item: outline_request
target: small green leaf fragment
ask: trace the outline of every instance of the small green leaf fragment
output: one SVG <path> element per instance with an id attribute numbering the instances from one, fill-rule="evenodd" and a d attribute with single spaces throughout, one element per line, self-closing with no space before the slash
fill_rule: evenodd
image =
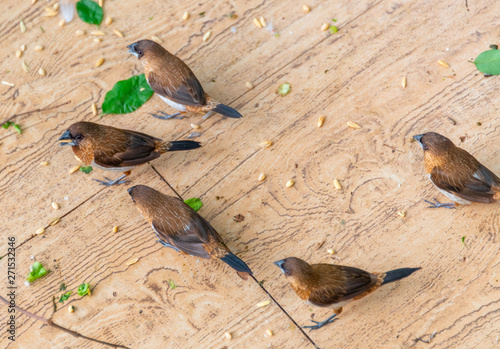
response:
<path id="1" fill-rule="evenodd" d="M 484 74 L 493 75 L 500 75 L 500 50 L 496 49 L 493 49 L 483 52 L 475 59 L 474 63 L 479 71 Z"/>
<path id="2" fill-rule="evenodd" d="M 276 91 L 276 93 L 283 97 L 284 96 L 291 92 L 291 84 L 286 82 L 282 84 L 281 84 Z"/>
<path id="3" fill-rule="evenodd" d="M 3 128 L 6 129 L 10 127 L 10 126 L 14 123 L 9 121 L 5 123 L 2 125 Z"/>
<path id="4" fill-rule="evenodd" d="M 64 300 L 65 302 L 71 295 L 72 291 L 68 291 L 68 292 L 62 295 L 61 296 L 58 302 L 64 304 Z"/>
<path id="5" fill-rule="evenodd" d="M 463 279 L 458 279 L 457 282 L 461 281 Z"/>
<path id="6" fill-rule="evenodd" d="M 202 201 L 198 198 L 191 198 L 183 201 L 195 211 L 199 211 L 202 207 L 203 205 Z"/>
<path id="7" fill-rule="evenodd" d="M 39 278 L 40 278 L 46 275 L 49 271 L 46 270 L 40 262 L 34 262 L 30 267 L 30 272 L 27 277 L 27 282 L 32 282 Z"/>
<path id="8" fill-rule="evenodd" d="M 89 284 L 87 283 L 82 283 L 78 288 L 77 292 L 79 296 L 83 296 L 82 297 L 88 294 L 90 295 L 90 291 Z"/>
<path id="9" fill-rule="evenodd" d="M 85 167 L 80 167 L 80 171 L 86 174 L 88 174 L 93 171 L 93 170 L 92 166 L 89 166 Z"/>
<path id="10" fill-rule="evenodd" d="M 334 34 L 338 32 L 338 28 L 337 27 L 332 25 L 329 29 L 331 34 Z"/>
<path id="11" fill-rule="evenodd" d="M 498 50 L 498 45 L 494 44 L 488 46 L 491 48 L 489 49 Z"/>
<path id="12" fill-rule="evenodd" d="M 44 33 L 45 33 L 45 31 L 43 27 L 40 27 L 41 32 Z"/>
<path id="13" fill-rule="evenodd" d="M 205 12 L 203 12 L 199 13 L 200 16 L 204 16 L 205 14 Z"/>
<path id="14" fill-rule="evenodd" d="M 466 236 L 463 236 L 461 240 L 463 245 L 464 247 L 465 245 L 465 240 Z"/>
<path id="15" fill-rule="evenodd" d="M 65 291 L 67 287 L 66 286 L 64 282 L 61 282 L 59 291 Z"/>
<path id="16" fill-rule="evenodd" d="M 337 22 L 337 20 L 336 19 L 332 19 L 333 22 Z"/>
<path id="17" fill-rule="evenodd" d="M 170 279 L 169 282 L 170 289 L 172 289 L 172 290 L 176 288 L 177 287 L 173 279 Z"/>
<path id="18" fill-rule="evenodd" d="M 13 126 L 16 131 L 20 134 L 22 133 L 21 128 L 20 130 L 20 125 L 18 124 L 14 124 L 14 126 Z"/>
<path id="19" fill-rule="evenodd" d="M 152 96 L 154 92 L 149 85 L 144 74 L 134 76 L 126 80 L 122 80 L 117 82 L 112 89 L 113 90 L 107 92 L 102 107 L 103 114 L 123 114 L 130 113 L 136 110 L 140 107 Z"/>
<path id="20" fill-rule="evenodd" d="M 96 2 L 89 0 L 81 0 L 76 3 L 76 7 L 77 13 L 81 20 L 87 23 L 91 24 L 100 25 L 102 21 L 103 17 L 103 10 Z"/>

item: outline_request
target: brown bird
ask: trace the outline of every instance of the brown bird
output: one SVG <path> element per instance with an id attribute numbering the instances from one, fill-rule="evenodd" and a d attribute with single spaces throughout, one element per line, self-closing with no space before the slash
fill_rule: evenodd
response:
<path id="1" fill-rule="evenodd" d="M 215 229 L 202 217 L 188 205 L 178 198 L 165 195 L 155 189 L 142 185 L 137 185 L 127 190 L 143 216 L 151 225 L 160 243 L 164 246 L 172 248 L 178 252 L 182 252 L 197 257 L 219 259 L 237 271 L 239 276 L 246 280 L 249 274 L 253 274 L 249 267 L 239 258 L 231 252 Z"/>
<path id="2" fill-rule="evenodd" d="M 425 200 L 432 208 L 439 207 L 453 208 L 459 204 L 469 204 L 473 202 L 480 203 L 492 203 L 497 202 L 500 198 L 500 179 L 494 173 L 484 166 L 475 158 L 465 150 L 455 146 L 453 142 L 447 138 L 437 133 L 431 132 L 414 136 L 412 137 L 419 142 L 424 151 L 425 170 L 433 184 L 449 199 L 454 203 L 439 203 L 435 198 L 436 204 Z"/>
<path id="3" fill-rule="evenodd" d="M 313 321 L 316 325 L 303 327 L 313 330 L 321 328 L 323 326 L 334 321 L 336 316 L 342 312 L 342 307 L 354 300 L 360 299 L 376 290 L 382 285 L 399 280 L 408 276 L 422 268 L 405 268 L 389 271 L 385 273 L 370 273 L 357 268 L 346 266 L 326 264 L 310 264 L 296 257 L 291 257 L 275 262 L 274 262 L 286 276 L 295 292 L 301 299 L 306 300 L 309 304 L 320 307 L 329 307 L 334 309 L 335 314 L 321 322 Z"/>
<path id="4" fill-rule="evenodd" d="M 169 151 L 187 150 L 199 148 L 201 146 L 199 142 L 193 141 L 177 141 L 167 142 L 143 133 L 98 124 L 90 122 L 78 122 L 71 125 L 63 134 L 59 139 L 61 146 L 67 145 L 71 145 L 76 158 L 87 166 L 91 166 L 105 170 L 124 173 L 124 175 L 115 180 L 111 180 L 105 177 L 106 181 L 95 180 L 102 184 L 109 186 L 124 183 L 123 178 L 131 173 L 136 166 L 141 165 L 157 158 L 162 154 Z"/>
<path id="5" fill-rule="evenodd" d="M 136 56 L 144 67 L 146 79 L 154 92 L 158 94 L 163 101 L 180 112 L 170 115 L 160 111 L 163 116 L 152 114 L 155 118 L 166 119 L 172 118 L 184 112 L 207 113 L 216 112 L 225 116 L 233 118 L 238 118 L 242 116 L 239 112 L 230 107 L 216 101 L 206 94 L 197 78 L 188 66 L 180 59 L 166 50 L 160 45 L 153 41 L 149 40 L 141 40 L 128 46 L 129 52 Z"/>

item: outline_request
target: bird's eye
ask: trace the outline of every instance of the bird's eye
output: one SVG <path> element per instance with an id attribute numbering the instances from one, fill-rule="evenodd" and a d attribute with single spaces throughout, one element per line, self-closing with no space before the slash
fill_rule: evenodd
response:
<path id="1" fill-rule="evenodd" d="M 80 134 L 79 134 L 75 136 L 75 139 L 80 140 L 84 137 Z"/>
<path id="2" fill-rule="evenodd" d="M 140 55 L 142 55 L 142 54 L 141 50 L 139 50 L 136 52 Z"/>
<path id="3" fill-rule="evenodd" d="M 422 146 L 424 150 L 428 150 L 428 146 L 425 144 L 422 145 Z"/>

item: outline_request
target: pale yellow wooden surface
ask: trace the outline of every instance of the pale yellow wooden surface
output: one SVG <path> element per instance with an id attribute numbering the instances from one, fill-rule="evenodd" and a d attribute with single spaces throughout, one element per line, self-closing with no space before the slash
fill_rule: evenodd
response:
<path id="1" fill-rule="evenodd" d="M 7 236 L 17 236 L 18 305 L 88 336 L 134 348 L 314 348 L 275 304 L 259 309 L 254 305 L 269 298 L 253 281 L 242 281 L 232 270 L 221 263 L 181 255 L 162 247 L 133 205 L 125 189 L 136 184 L 146 184 L 166 193 L 173 193 L 149 164 L 133 172 L 127 185 L 104 189 L 92 180 L 110 174 L 96 170 L 89 175 L 66 172 L 77 163 L 69 149 L 57 147 L 57 138 L 73 121 L 87 120 L 133 129 L 167 139 L 181 139 L 192 133 L 191 122 L 200 124 L 202 149 L 166 155 L 151 164 L 184 198 L 200 197 L 205 204 L 200 212 L 220 232 L 230 248 L 248 264 L 265 287 L 301 326 L 330 315 L 331 311 L 310 307 L 297 298 L 273 261 L 292 255 L 314 262 L 339 263 L 376 271 L 419 266 L 424 269 L 347 307 L 334 324 L 309 334 L 320 348 L 495 348 L 500 334 L 499 205 L 475 205 L 454 210 L 432 210 L 421 200 L 435 197 L 444 202 L 423 173 L 421 148 L 410 142 L 411 135 L 433 130 L 447 135 L 496 173 L 500 173 L 500 159 L 497 111 L 500 107 L 499 78 L 484 78 L 469 61 L 500 39 L 498 4 L 493 0 L 468 3 L 469 12 L 462 1 L 341 1 L 309 2 L 312 12 L 303 14 L 302 3 L 287 1 L 201 1 L 105 1 L 104 12 L 114 18 L 112 26 L 100 26 L 108 34 L 99 45 L 88 35 L 75 37 L 76 29 L 93 30 L 78 19 L 59 29 L 58 18 L 41 17 L 47 3 L 6 0 L 0 26 L 3 47 L 0 51 L 0 79 L 17 84 L 14 88 L 0 84 L 1 117 L 71 101 L 60 108 L 16 119 L 23 129 L 23 135 L 0 129 L 0 176 L 2 236 L 1 255 L 6 254 Z M 148 115 L 159 110 L 173 112 L 156 95 L 134 114 L 93 117 L 89 108 L 94 101 L 100 106 L 115 82 L 143 72 L 136 58 L 126 53 L 126 45 L 154 34 L 162 39 L 165 47 L 188 63 L 211 96 L 238 109 L 245 117 L 238 120 L 214 116 L 204 122 L 198 114 L 180 120 L 160 121 Z M 102 348 L 18 315 L 18 338 L 14 345 L 2 334 L 0 346 L 14 348 Z M 73 296 L 53 315 L 52 296 L 57 295 L 62 280 L 74 291 L 82 281 L 95 287 L 91 297 Z M 27 288 L 22 283 L 34 256 L 53 271 Z M 254 26 L 252 19 L 261 15 L 273 23 L 279 37 Z M 340 31 L 334 35 L 320 31 L 321 24 L 335 18 Z M 34 237 L 34 232 L 55 216 L 63 217 L 59 224 Z M 282 98 L 273 92 L 284 81 L 292 84 L 292 93 Z M 431 344 L 416 343 L 414 338 L 437 331 Z M 6 293 L 6 266 L 3 258 L 0 291 Z M 14 56 L 21 43 L 28 47 L 21 60 Z M 261 150 L 259 142 L 271 139 L 273 146 Z M 327 118 L 321 130 L 315 125 L 321 114 Z M 22 35 L 18 26 L 22 18 L 29 29 Z M 347 128 L 347 121 L 356 121 L 362 129 Z M 113 35 L 111 27 L 123 31 L 125 39 Z M 27 74 L 20 65 L 24 59 L 33 72 Z M 202 35 L 212 29 L 210 41 L 202 43 Z M 97 69 L 93 64 L 103 56 L 106 62 Z M 343 186 L 340 192 L 332 184 L 336 177 Z M 36 73 L 42 65 L 48 73 L 44 78 Z M 262 171 L 268 176 L 262 184 L 256 180 Z M 58 212 L 50 207 L 52 200 L 62 205 Z M 6 307 L 1 307 L 0 320 L 6 322 Z M 185 10 L 192 14 L 187 22 L 180 19 Z M 246 217 L 242 223 L 232 220 L 238 213 Z M 297 182 L 293 188 L 284 188 L 290 178 Z M 437 64 L 437 60 L 449 62 L 449 70 Z M 231 342 L 224 338 L 225 330 L 234 334 Z M 173 279 L 178 287 L 170 291 L 168 280 Z M 131 258 L 140 258 L 136 265 L 125 265 Z M 33 50 L 38 43 L 46 47 L 41 53 Z M 251 81 L 256 88 L 247 91 L 245 81 Z M 66 311 L 70 303 L 77 308 L 72 315 Z M 401 88 L 402 76 L 407 76 L 407 88 Z M 114 225 L 121 226 L 118 234 L 111 233 Z M 49 167 L 39 167 L 40 161 L 49 161 Z M 236 20 L 225 17 L 235 10 Z M 265 338 L 267 328 L 276 335 Z M 405 219 L 397 214 L 406 209 Z"/>

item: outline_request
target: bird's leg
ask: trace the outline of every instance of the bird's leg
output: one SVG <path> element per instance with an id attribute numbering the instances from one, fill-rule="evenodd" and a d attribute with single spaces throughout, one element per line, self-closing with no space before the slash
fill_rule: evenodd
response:
<path id="1" fill-rule="evenodd" d="M 122 181 L 123 178 L 126 177 L 126 174 L 123 175 L 115 180 L 110 180 L 109 178 L 105 177 L 104 178 L 108 181 L 97 180 L 99 179 L 93 179 L 96 181 L 100 183 L 101 185 L 110 186 L 126 183 L 128 181 L 124 180 Z"/>
<path id="2" fill-rule="evenodd" d="M 202 120 L 204 120 L 208 118 L 212 115 L 216 113 L 213 111 L 208 111 L 202 118 Z"/>
<path id="3" fill-rule="evenodd" d="M 440 203 L 434 198 L 435 203 L 431 202 L 427 200 L 423 200 L 432 206 L 427 206 L 430 208 L 438 208 L 442 207 L 452 209 L 456 208 L 456 204 L 454 203 Z"/>
<path id="4" fill-rule="evenodd" d="M 308 326 L 304 326 L 301 328 L 309 328 L 310 330 L 310 331 L 318 329 L 322 327 L 327 324 L 334 322 L 336 319 L 337 314 L 334 314 L 322 322 L 318 322 L 313 320 L 310 320 L 316 324 L 316 325 Z"/>
<path id="5" fill-rule="evenodd" d="M 184 116 L 180 114 L 182 113 L 180 112 L 178 112 L 170 115 L 164 112 L 160 111 L 159 110 L 158 114 L 155 114 L 150 113 L 153 117 L 164 120 L 173 119 L 182 119 Z M 177 115 L 181 115 L 181 116 L 180 117 L 176 117 Z M 159 114 L 163 114 L 161 115 L 160 115 Z"/>

